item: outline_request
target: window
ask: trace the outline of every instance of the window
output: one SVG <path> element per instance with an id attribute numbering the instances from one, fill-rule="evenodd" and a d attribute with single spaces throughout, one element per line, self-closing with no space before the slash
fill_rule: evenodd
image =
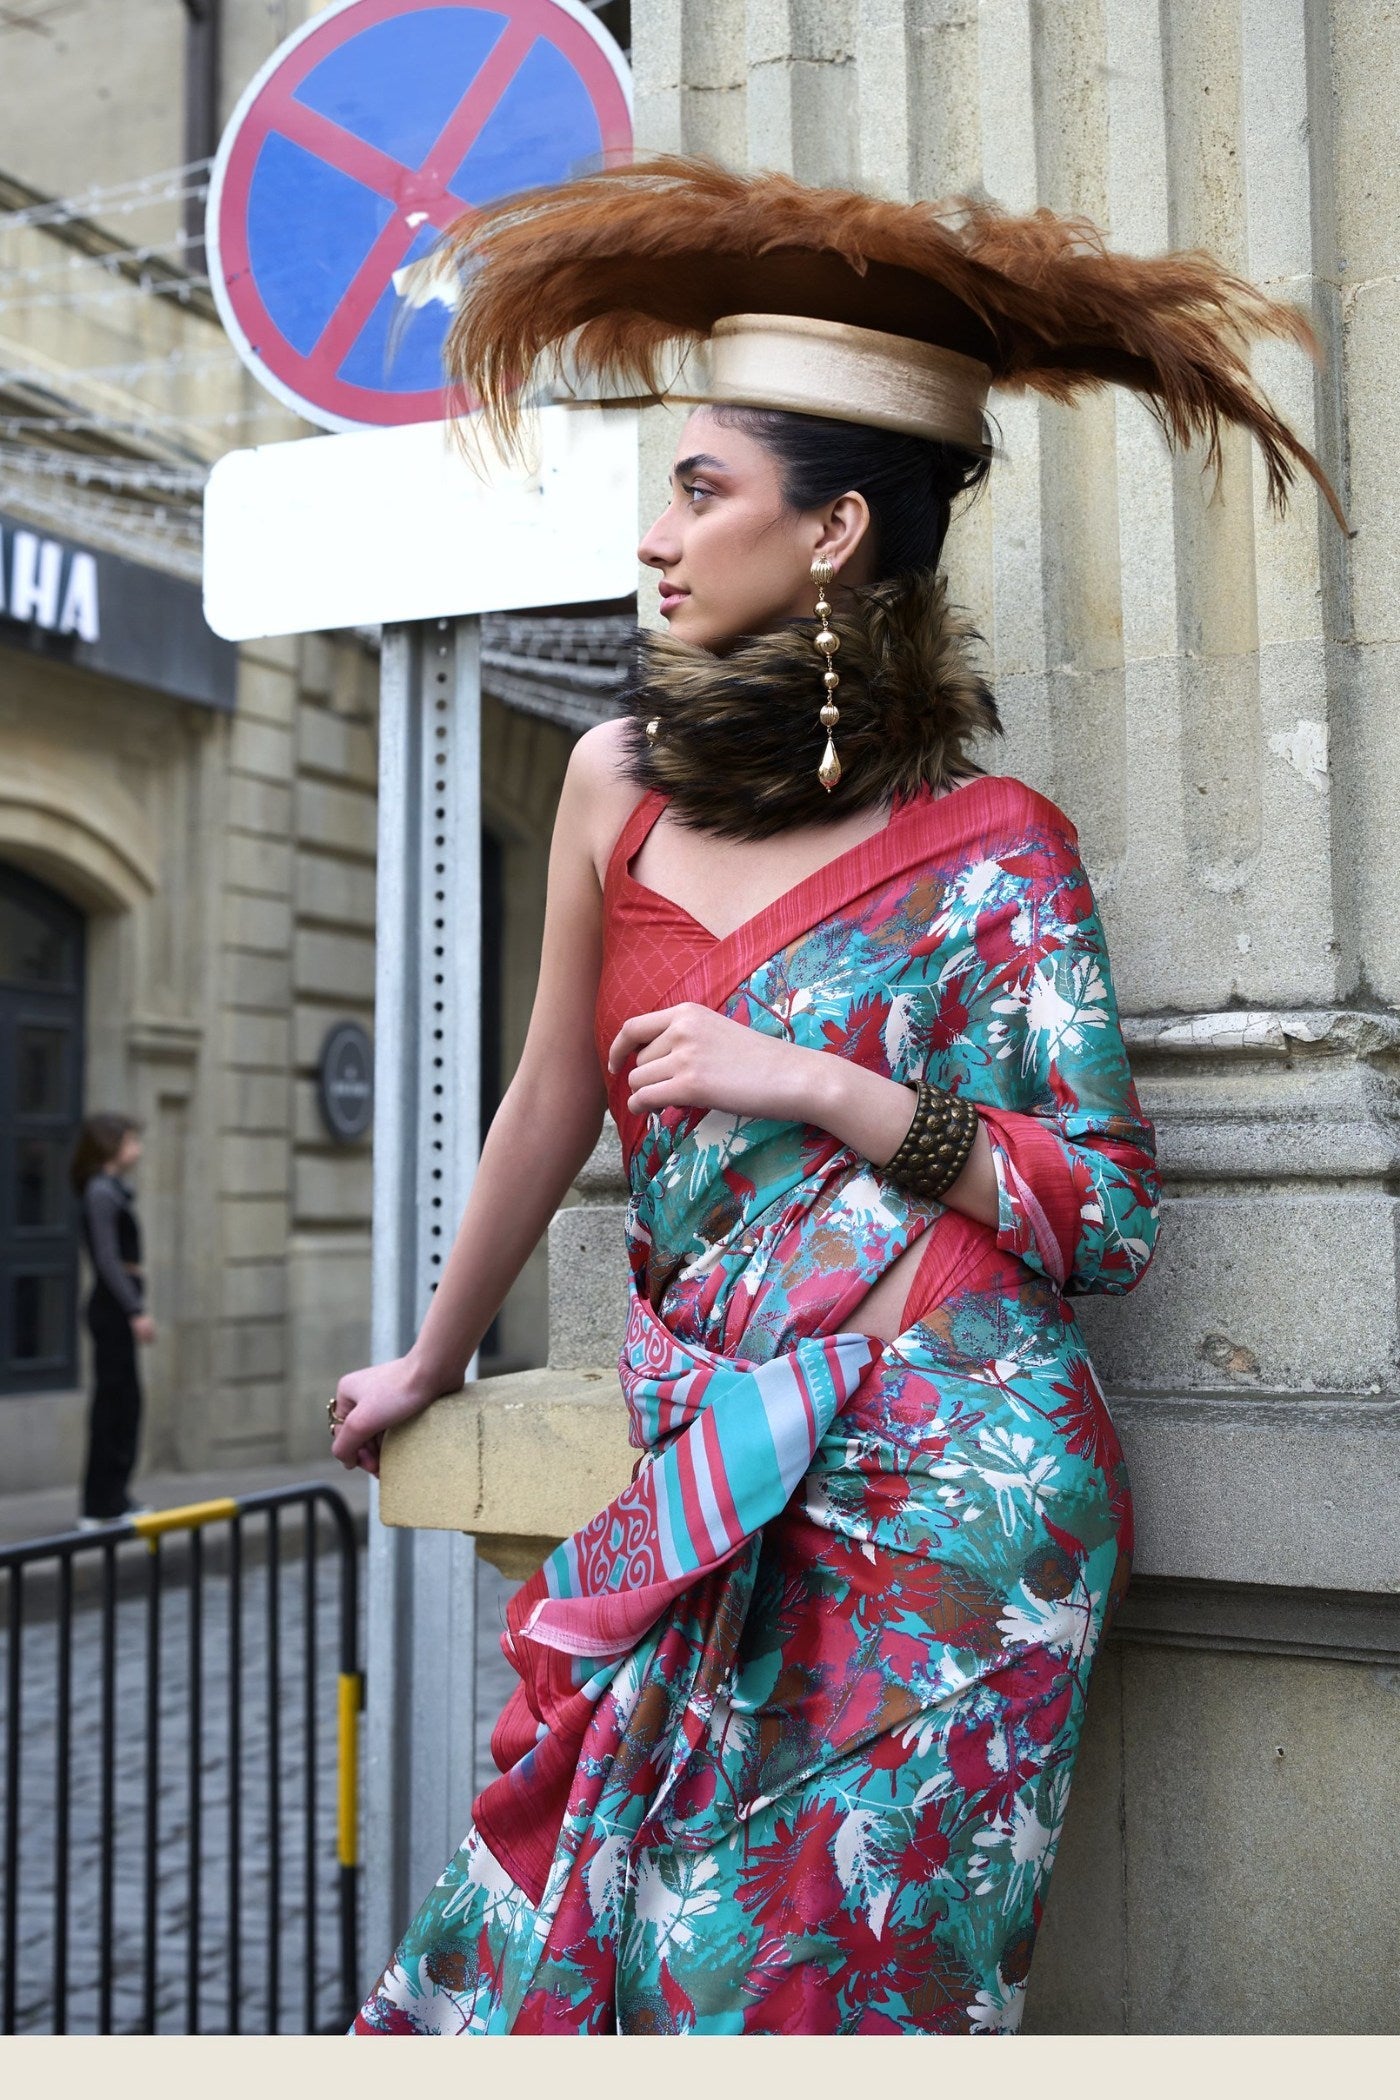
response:
<path id="1" fill-rule="evenodd" d="M 78 1210 L 67 1183 L 67 1164 L 81 1111 L 84 923 L 81 913 L 55 892 L 18 870 L 0 862 L 0 1393 L 70 1386 L 77 1377 Z"/>

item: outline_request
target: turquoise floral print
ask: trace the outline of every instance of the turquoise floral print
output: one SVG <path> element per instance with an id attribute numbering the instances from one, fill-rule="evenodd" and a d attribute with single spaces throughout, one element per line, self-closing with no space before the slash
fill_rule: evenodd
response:
<path id="1" fill-rule="evenodd" d="M 997 2033 L 1016 2029 L 1072 1778 L 1093 1662 L 1129 1574 L 1132 1506 L 1120 1446 L 1070 1305 L 1076 1292 L 1130 1290 L 1151 1258 L 1157 1221 L 1153 1141 L 1128 1071 L 1099 921 L 1067 820 L 1019 782 L 995 779 L 898 809 L 889 826 L 722 942 L 632 880 L 629 864 L 660 804 L 648 797 L 623 833 L 610 875 L 599 1040 L 634 1012 L 697 997 L 746 1025 L 906 1080 L 926 1075 L 974 1100 L 992 1141 L 1000 1207 L 995 1229 L 908 1196 L 822 1130 L 700 1110 L 633 1118 L 613 1093 L 630 1175 L 631 1310 L 619 1370 L 640 1459 L 635 1483 L 548 1561 L 512 1603 L 504 1645 L 521 1678 L 492 1743 L 502 1773 L 477 1800 L 472 1829 L 361 2012 L 360 2032 Z M 916 1240 L 924 1249 L 900 1334 L 886 1346 L 845 1325 L 870 1286 Z"/>

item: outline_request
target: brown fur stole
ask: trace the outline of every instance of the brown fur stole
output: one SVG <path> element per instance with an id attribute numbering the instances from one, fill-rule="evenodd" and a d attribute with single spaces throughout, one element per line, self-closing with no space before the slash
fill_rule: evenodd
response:
<path id="1" fill-rule="evenodd" d="M 838 656 L 840 721 L 834 732 L 843 778 L 829 794 L 816 777 L 827 734 L 819 724 L 823 660 L 814 647 L 816 619 L 793 621 L 773 633 L 741 639 L 722 657 L 661 632 L 640 637 L 637 680 L 626 696 L 628 773 L 641 787 L 663 791 L 681 822 L 723 837 L 754 839 L 806 824 L 828 823 L 983 770 L 967 754 L 972 738 L 1002 731 L 996 702 L 970 662 L 970 644 L 978 638 L 967 619 L 949 606 L 943 577 L 927 573 L 852 591 L 831 622 L 842 641 Z M 659 724 L 655 739 L 647 739 L 645 724 L 654 717 Z"/>

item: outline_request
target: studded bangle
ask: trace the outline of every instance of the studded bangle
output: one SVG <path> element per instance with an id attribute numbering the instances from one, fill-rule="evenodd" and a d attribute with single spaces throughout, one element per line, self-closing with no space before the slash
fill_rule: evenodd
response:
<path id="1" fill-rule="evenodd" d="M 887 1178 L 909 1193 L 925 1200 L 936 1200 L 956 1181 L 967 1163 L 976 1138 L 979 1120 L 975 1105 L 946 1090 L 921 1079 L 912 1121 L 903 1141 L 883 1170 Z"/>

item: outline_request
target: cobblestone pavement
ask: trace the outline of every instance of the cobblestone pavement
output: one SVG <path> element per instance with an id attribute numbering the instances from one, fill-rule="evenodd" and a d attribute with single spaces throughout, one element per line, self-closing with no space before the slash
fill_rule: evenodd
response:
<path id="1" fill-rule="evenodd" d="M 182 1538 L 162 1545 L 159 1626 L 159 1782 L 155 1793 L 155 2022 L 147 2019 L 147 1760 L 150 1549 L 139 1540 L 118 1547 L 111 1818 L 112 1918 L 111 2027 L 118 2032 L 230 2032 L 300 2032 L 339 2029 L 348 2013 L 339 1972 L 339 1881 L 336 1859 L 336 1681 L 339 1659 L 339 1587 L 325 1530 L 310 1615 L 299 1511 L 282 1517 L 276 1671 L 270 1666 L 270 1584 L 254 1518 L 247 1520 L 241 1607 L 240 1786 L 232 1789 L 229 1720 L 231 1598 L 216 1528 L 205 1533 L 197 1874 L 191 1875 L 191 1740 L 189 1560 Z M 98 2031 L 103 1808 L 101 1555 L 90 1555 L 75 1583 L 71 1660 L 72 1699 L 67 1867 L 62 1870 L 57 1829 L 59 1633 L 52 1582 L 27 1581 L 21 1659 L 16 2032 L 53 2031 L 57 1986 L 55 1902 L 61 1873 L 67 1896 L 67 2032 Z M 478 1582 L 477 1777 L 490 1773 L 489 1734 L 514 1679 L 497 1646 L 510 1584 L 483 1563 Z M 9 1696 L 7 1639 L 0 1622 L 0 1745 L 6 1740 Z M 276 1715 L 280 1802 L 272 1813 L 269 1715 Z M 312 1625 L 316 1693 L 308 1732 L 305 1632 Z M 198 1989 L 191 2023 L 191 1921 L 198 1912 Z M 4 1799 L 15 1782 L 0 1761 Z"/>

